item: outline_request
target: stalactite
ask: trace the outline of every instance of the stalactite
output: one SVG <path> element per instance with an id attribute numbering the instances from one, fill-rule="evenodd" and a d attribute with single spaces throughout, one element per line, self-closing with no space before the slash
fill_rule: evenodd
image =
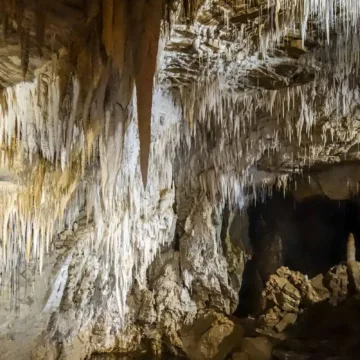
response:
<path id="1" fill-rule="evenodd" d="M 133 39 L 133 55 L 137 100 L 137 107 L 140 145 L 140 165 L 144 187 L 146 187 L 147 182 L 151 135 L 151 114 L 155 71 L 156 69 L 162 12 L 162 0 L 147 0 L 137 2 L 136 6 L 133 11 L 139 12 L 136 25 L 137 28 L 135 37 Z"/>
<path id="2" fill-rule="evenodd" d="M 87 23 L 89 23 L 95 18 L 99 15 L 101 6 L 101 4 L 100 0 L 85 0 L 85 14 L 87 21 Z"/>
<path id="3" fill-rule="evenodd" d="M 112 55 L 113 49 L 113 15 L 114 5 L 113 7 L 114 0 L 102 0 L 102 25 L 103 29 L 102 36 L 104 46 L 108 55 Z"/>
<path id="4" fill-rule="evenodd" d="M 17 24 L 17 29 L 19 34 L 21 34 L 23 26 L 24 7 L 24 0 L 16 0 L 15 5 L 16 3 L 15 12 L 15 16 Z"/>
<path id="5" fill-rule="evenodd" d="M 28 29 L 24 28 L 20 31 L 22 31 L 21 40 L 21 64 L 23 75 L 24 81 L 26 76 L 28 70 L 30 57 L 29 50 L 29 40 L 30 42 Z"/>
<path id="6" fill-rule="evenodd" d="M 2 21 L 3 39 L 6 41 L 8 33 L 9 27 L 9 14 L 4 4 L 2 12 Z"/>
<path id="7" fill-rule="evenodd" d="M 40 56 L 42 56 L 42 50 L 41 50 L 44 43 L 45 37 L 46 15 L 46 7 L 45 0 L 36 0 L 36 42 Z"/>
<path id="8" fill-rule="evenodd" d="M 114 9 L 113 32 L 113 58 L 114 62 L 117 67 L 120 74 L 122 73 L 123 68 L 124 64 L 124 60 L 126 49 L 125 47 L 126 43 L 126 37 L 128 29 L 126 14 L 128 13 L 127 1 L 121 0 L 114 0 Z"/>

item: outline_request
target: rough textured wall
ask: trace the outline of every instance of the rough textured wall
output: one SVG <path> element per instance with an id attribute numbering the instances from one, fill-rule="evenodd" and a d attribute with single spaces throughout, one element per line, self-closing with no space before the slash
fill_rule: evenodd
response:
<path id="1" fill-rule="evenodd" d="M 33 282 L 28 281 L 28 286 L 42 287 L 42 292 L 37 292 L 35 302 L 25 297 L 20 297 L 18 313 L 7 320 L 9 326 L 3 330 L 4 358 L 15 355 L 17 359 L 28 359 L 30 352 L 34 359 L 84 359 L 93 353 L 124 353 L 143 350 L 157 354 L 164 351 L 180 354 L 191 353 L 194 342 L 187 340 L 189 329 L 197 318 L 211 313 L 230 314 L 236 310 L 245 258 L 244 246 L 232 244 L 228 234 L 228 223 L 224 228 L 222 213 L 216 213 L 204 193 L 193 198 L 192 204 L 185 216 L 184 234 L 175 242 L 174 232 L 168 234 L 169 243 L 164 245 L 147 270 L 146 283 L 141 283 L 135 280 L 127 297 L 128 310 L 125 325 L 121 320 L 116 293 L 115 273 L 113 268 L 104 268 L 98 253 L 94 251 L 91 245 L 95 238 L 93 224 L 87 224 L 84 218 L 72 230 L 67 230 L 54 239 L 54 247 L 42 278 L 38 274 Z M 166 218 L 175 217 L 171 201 L 167 201 L 160 218 L 165 220 L 163 225 L 167 226 Z M 9 294 L 4 293 L 0 299 L 4 300 Z M 221 235 L 222 231 L 228 235 L 225 239 Z M 19 348 L 18 343 L 23 341 L 23 346 Z M 231 281 L 235 276 L 238 281 Z M 225 316 L 221 321 L 227 321 Z"/>

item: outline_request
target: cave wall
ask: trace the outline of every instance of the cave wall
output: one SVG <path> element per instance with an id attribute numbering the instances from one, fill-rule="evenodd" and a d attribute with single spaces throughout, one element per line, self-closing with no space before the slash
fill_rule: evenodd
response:
<path id="1" fill-rule="evenodd" d="M 316 208 L 310 200 L 297 205 L 291 197 L 281 201 L 279 194 L 246 212 L 246 203 L 261 194 L 264 200 L 275 182 L 280 182 L 285 193 L 290 176 L 316 164 L 334 164 L 359 158 L 359 124 L 358 53 L 360 49 L 357 24 L 360 11 L 358 2 L 349 0 L 339 3 L 341 14 L 337 21 L 325 11 L 336 2 L 323 0 L 276 2 L 261 2 L 165 1 L 39 1 L 37 10 L 31 1 L 4 1 L 0 3 L 3 16 L 0 60 L 0 116 L 2 180 L 10 186 L 1 188 L 0 223 L 2 241 L 0 262 L 5 297 L 15 295 L 13 302 L 20 315 L 5 314 L 3 336 L 6 346 L 20 358 L 32 349 L 35 358 L 84 358 L 95 352 L 123 352 L 146 348 L 157 354 L 165 346 L 174 352 L 190 354 L 200 352 L 182 331 L 182 324 L 190 326 L 200 317 L 215 319 L 229 329 L 229 314 L 240 308 L 247 307 L 249 297 L 255 306 L 267 277 L 283 264 L 311 273 L 321 271 L 339 255 L 335 245 L 348 229 L 348 203 L 336 209 L 335 203 L 319 200 Z M 314 183 L 297 193 L 297 200 L 316 193 L 340 200 L 350 198 L 357 192 L 358 164 L 352 163 L 343 170 L 330 167 L 312 175 Z M 46 306 L 50 294 L 36 293 L 36 308 L 25 295 L 15 294 L 24 287 L 21 270 L 32 260 L 35 274 L 41 270 L 51 289 L 57 278 L 48 273 L 53 264 L 64 271 L 56 300 L 50 311 Z M 95 227 L 82 239 L 71 233 L 67 251 L 72 257 L 60 257 L 50 249 L 57 246 L 57 235 L 77 221 L 83 209 L 88 223 Z M 32 340 L 20 351 L 5 326 L 17 329 L 33 313 L 40 313 L 44 320 L 34 331 L 34 337 L 41 333 L 37 344 Z M 14 339 L 24 340 L 22 331 L 14 330 Z M 35 13 L 46 15 L 46 22 L 39 21 Z M 15 184 L 15 191 L 9 194 L 9 187 Z M 312 24 L 311 31 L 306 31 L 309 20 Z M 176 198 L 178 209 L 172 209 Z M 209 314 L 210 310 L 225 316 Z"/>
<path id="2" fill-rule="evenodd" d="M 29 302 L 26 296 L 20 298 L 18 312 L 6 320 L 7 326 L 1 334 L 1 340 L 4 345 L 4 359 L 13 356 L 17 359 L 28 359 L 30 355 L 35 359 L 86 359 L 92 354 L 147 352 L 157 354 L 164 352 L 181 355 L 190 355 L 194 351 L 194 342 L 188 331 L 198 318 L 208 319 L 198 325 L 200 333 L 214 321 L 232 326 L 226 316 L 232 314 L 237 307 L 243 269 L 248 256 L 242 239 L 247 233 L 247 224 L 236 224 L 236 238 L 232 239 L 228 234 L 234 217 L 241 220 L 245 213 L 240 216 L 238 212 L 225 216 L 221 210 L 212 206 L 206 195 L 201 193 L 194 196 L 186 206 L 178 202 L 179 217 L 177 231 L 180 238 L 176 240 L 175 232 L 167 233 L 167 240 L 156 254 L 146 273 L 145 282 L 142 277 L 135 278 L 129 293 L 121 293 L 120 296 L 126 296 L 127 310 L 125 324 L 120 315 L 114 270 L 111 266 L 106 268 L 91 244 L 96 239 L 93 223 L 88 223 L 85 216 L 74 227 L 59 234 L 54 240 L 54 247 L 41 277 L 35 263 L 32 272 L 32 283 L 27 282 L 28 286 L 42 287 L 42 291 L 37 293 L 36 304 Z M 162 215 L 155 213 L 156 219 L 160 216 L 164 223 L 164 229 L 168 227 L 167 218 L 177 219 L 170 198 L 163 205 Z M 0 297 L 2 301 L 12 301 L 8 294 L 3 293 Z M 16 345 L 20 342 L 25 342 L 21 349 Z"/>
<path id="3" fill-rule="evenodd" d="M 94 354 L 98 356 L 108 353 L 121 354 L 145 352 L 155 354 L 167 353 L 188 356 L 192 359 L 202 359 L 202 350 L 196 347 L 194 340 L 199 334 L 217 326 L 230 327 L 237 326 L 231 319 L 232 313 L 240 317 L 261 312 L 262 308 L 261 300 L 265 282 L 281 265 L 299 271 L 311 278 L 345 259 L 347 234 L 352 231 L 357 239 L 359 235 L 358 221 L 359 205 L 356 199 L 337 201 L 321 196 L 311 196 L 299 203 L 290 192 L 284 196 L 282 191 L 273 190 L 272 195 L 267 197 L 264 202 L 250 202 L 244 208 L 214 207 L 204 192 L 185 196 L 178 195 L 175 207 L 173 195 L 164 193 L 160 201 L 162 212 L 154 211 L 155 219 L 148 218 L 149 222 L 163 219 L 165 230 L 171 222 L 173 231 L 166 234 L 167 240 L 156 253 L 144 277 L 135 278 L 125 299 L 128 308 L 125 323 L 121 322 L 114 270 L 111 266 L 105 269 L 102 260 L 90 245 L 96 239 L 93 223 L 88 223 L 85 217 L 71 229 L 62 233 L 54 239 L 54 246 L 42 276 L 37 275 L 36 264 L 30 273 L 34 283 L 26 282 L 30 286 L 43 289 L 37 293 L 35 301 L 29 301 L 27 294 L 20 298 L 18 313 L 6 319 L 8 327 L 3 329 L 1 337 L 5 351 L 4 355 L 27 359 L 31 352 L 33 359 L 84 359 Z M 9 294 L 2 293 L 1 301 L 9 300 Z M 21 349 L 17 345 L 18 341 L 26 341 Z M 36 317 L 36 326 L 28 327 Z M 199 345 L 206 340 L 198 338 Z"/>

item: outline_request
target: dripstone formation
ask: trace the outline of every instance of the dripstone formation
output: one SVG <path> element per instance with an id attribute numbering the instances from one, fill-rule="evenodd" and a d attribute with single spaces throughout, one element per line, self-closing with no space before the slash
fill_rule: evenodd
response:
<path id="1" fill-rule="evenodd" d="M 337 347 L 306 343 L 303 335 L 313 312 L 343 314 L 343 325 L 358 333 L 352 317 L 359 291 L 359 204 L 360 114 L 359 109 L 360 1 L 354 0 L 35 0 L 0 0 L 0 345 L 3 350 L 0 359 L 78 359 L 153 356 L 181 356 L 192 360 L 259 359 L 322 356 L 352 356 L 358 344 L 346 340 Z M 323 340 L 332 339 L 325 327 L 318 327 Z M 330 328 L 338 319 L 329 315 Z M 305 329 L 298 327 L 303 316 Z"/>

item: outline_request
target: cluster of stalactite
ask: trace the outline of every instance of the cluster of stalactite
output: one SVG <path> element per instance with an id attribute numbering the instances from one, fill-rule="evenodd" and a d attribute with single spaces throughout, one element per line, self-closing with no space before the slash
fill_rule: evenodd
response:
<path id="1" fill-rule="evenodd" d="M 2 194 L 1 208 L 2 249 L 1 265 L 4 284 L 16 288 L 14 273 L 22 261 L 38 259 L 41 269 L 45 252 L 49 250 L 52 236 L 67 223 L 71 224 L 86 201 L 89 220 L 96 218 L 98 239 L 102 239 L 108 254 L 106 263 L 110 263 L 110 255 L 115 257 L 115 267 L 123 266 L 124 272 L 117 270 L 119 311 L 123 311 L 126 291 L 132 279 L 132 269 L 136 261 L 136 254 L 131 254 L 135 234 L 147 229 L 135 231 L 136 222 L 143 214 L 140 209 L 133 209 L 140 202 L 136 199 L 144 189 L 136 182 L 138 169 L 131 164 L 131 158 L 140 154 L 140 168 L 143 186 L 146 187 L 150 149 L 152 100 L 161 22 L 166 7 L 162 0 L 138 1 L 116 0 L 86 1 L 85 12 L 86 32 L 81 42 L 74 45 L 61 54 L 54 54 L 52 63 L 40 71 L 33 83 L 24 83 L 2 91 L 0 109 L 2 142 L 4 149 L 2 153 L 2 166 L 11 168 L 17 173 L 22 184 L 21 191 L 14 194 Z M 14 23 L 21 43 L 21 63 L 25 79 L 29 59 L 27 44 L 30 32 L 35 28 L 37 45 L 41 49 L 46 29 L 46 1 L 37 0 L 35 24 L 23 15 L 31 6 L 24 1 L 2 0 L 0 4 L 3 35 L 6 42 L 10 26 L 12 32 Z M 13 167 L 14 159 L 25 166 Z M 148 239 L 148 244 L 141 242 L 141 246 L 151 247 L 152 242 Z M 129 220 L 129 208 L 134 211 Z M 138 153 L 135 148 L 136 144 L 141 149 Z M 133 180 L 134 189 L 129 189 Z"/>
<path id="2" fill-rule="evenodd" d="M 279 151 L 279 134 L 282 128 L 290 142 L 296 139 L 300 144 L 303 136 L 311 137 L 311 131 L 319 117 L 332 117 L 336 120 L 351 111 L 359 99 L 358 89 L 349 79 L 355 76 L 358 52 L 349 54 L 349 47 L 359 48 L 354 32 L 347 34 L 346 30 L 357 26 L 360 8 L 355 0 L 339 2 L 334 0 L 288 1 L 275 3 L 276 17 L 274 34 L 278 36 L 283 30 L 278 19 L 286 14 L 304 27 L 311 17 L 318 16 L 326 31 L 338 25 L 336 4 L 344 18 L 341 24 L 343 31 L 337 38 L 335 48 L 336 59 L 331 60 L 331 69 L 324 66 L 312 83 L 276 91 L 232 92 L 228 80 L 205 70 L 199 82 L 175 95 L 154 82 L 155 71 L 163 68 L 161 50 L 170 30 L 168 25 L 173 12 L 185 18 L 188 23 L 195 22 L 199 7 L 209 5 L 207 1 L 183 1 L 180 13 L 172 1 L 152 0 L 88 0 L 86 8 L 86 36 L 82 43 L 55 57 L 49 65 L 40 71 L 33 83 L 23 83 L 4 90 L 0 98 L 0 136 L 3 147 L 1 165 L 17 172 L 24 186 L 15 194 L 2 194 L 0 221 L 2 245 L 0 266 L 3 271 L 3 282 L 10 281 L 15 288 L 13 273 L 22 261 L 39 260 L 40 268 L 54 233 L 74 221 L 82 209 L 86 210 L 88 219 L 95 222 L 94 250 L 104 257 L 106 270 L 115 272 L 120 317 L 126 314 L 126 296 L 136 272 L 140 282 L 145 280 L 145 271 L 159 248 L 171 235 L 171 218 L 167 228 L 159 227 L 163 196 L 174 197 L 174 181 L 182 186 L 207 192 L 214 203 L 240 203 L 245 188 L 254 184 L 250 168 L 263 153 Z M 23 2 L 1 0 L 4 38 L 11 20 L 22 24 Z M 38 0 L 39 15 L 36 19 L 36 37 L 41 47 L 46 27 L 44 12 L 45 1 Z M 17 27 L 21 33 L 23 70 L 26 74 L 26 25 Z M 259 129 L 259 118 L 275 118 L 276 127 Z M 310 60 L 320 66 L 324 64 L 315 57 Z M 333 53 L 333 43 L 325 54 Z"/>

